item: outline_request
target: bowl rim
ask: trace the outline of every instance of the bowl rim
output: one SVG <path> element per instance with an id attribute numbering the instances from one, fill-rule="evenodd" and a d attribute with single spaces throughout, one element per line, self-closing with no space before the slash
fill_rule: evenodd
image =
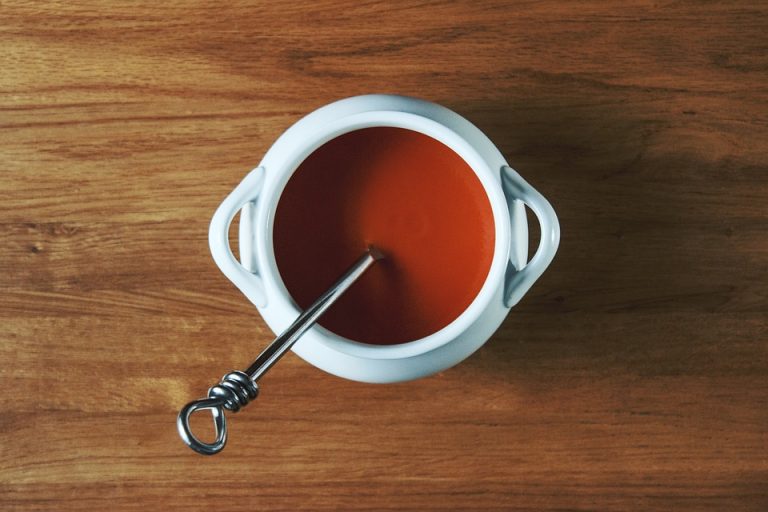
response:
<path id="1" fill-rule="evenodd" d="M 329 121 L 326 115 L 331 104 L 310 114 L 286 130 L 267 152 L 261 164 L 265 169 L 267 177 L 257 205 L 256 225 L 267 229 L 257 229 L 255 235 L 255 253 L 260 274 L 263 280 L 269 307 L 288 308 L 288 317 L 295 318 L 300 312 L 290 295 L 278 270 L 272 240 L 275 214 L 280 197 L 289 179 L 307 157 L 325 143 L 345 133 L 371 127 L 394 127 L 412 130 L 428 136 L 442 143 L 459 155 L 476 174 L 488 198 L 493 217 L 495 238 L 492 259 L 485 280 L 472 302 L 451 322 L 439 330 L 425 337 L 404 343 L 389 345 L 373 345 L 345 338 L 319 325 L 313 328 L 319 336 L 311 337 L 331 350 L 366 359 L 394 359 L 411 357 L 432 351 L 456 339 L 476 321 L 494 298 L 496 290 L 502 284 L 510 258 L 511 231 L 509 205 L 501 187 L 498 169 L 494 169 L 469 140 L 444 124 L 416 113 L 391 110 L 370 110 L 336 117 Z M 309 342 L 302 345 L 303 353 L 311 350 Z"/>

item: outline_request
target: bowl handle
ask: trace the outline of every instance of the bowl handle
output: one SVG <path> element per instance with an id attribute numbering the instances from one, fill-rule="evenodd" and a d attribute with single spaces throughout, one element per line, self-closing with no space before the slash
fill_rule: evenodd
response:
<path id="1" fill-rule="evenodd" d="M 510 308 L 517 304 L 546 269 L 553 259 L 558 247 L 560 238 L 560 227 L 555 211 L 547 200 L 524 180 L 515 170 L 508 166 L 502 166 L 501 175 L 502 188 L 511 210 L 515 200 L 520 200 L 533 211 L 539 221 L 541 232 L 541 237 L 538 249 L 531 260 L 521 268 L 515 268 L 510 261 L 505 278 L 504 301 L 505 307 Z"/>
<path id="2" fill-rule="evenodd" d="M 266 306 L 266 295 L 262 280 L 258 273 L 257 269 L 249 270 L 240 264 L 232 252 L 229 242 L 229 227 L 235 215 L 246 203 L 256 200 L 261 192 L 264 181 L 265 171 L 264 167 L 257 167 L 248 174 L 226 198 L 217 209 L 212 218 L 209 230 L 209 245 L 214 260 L 220 269 L 228 279 L 258 307 Z"/>

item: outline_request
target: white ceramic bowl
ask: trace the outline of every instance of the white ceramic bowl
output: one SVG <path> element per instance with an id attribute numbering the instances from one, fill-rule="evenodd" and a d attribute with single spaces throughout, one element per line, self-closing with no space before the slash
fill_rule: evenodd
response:
<path id="1" fill-rule="evenodd" d="M 365 95 L 340 100 L 312 112 L 284 132 L 268 151 L 259 166 L 249 173 L 216 210 L 210 226 L 209 241 L 214 260 L 223 272 L 257 308 L 273 332 L 281 333 L 300 313 L 286 289 L 277 268 L 272 240 L 274 216 L 282 191 L 291 175 L 305 158 L 326 142 L 346 132 L 369 127 L 384 126 L 405 128 L 426 134 L 448 146 L 465 160 L 478 176 L 489 198 L 495 225 L 495 246 L 490 270 L 477 296 L 467 309 L 446 327 L 422 339 L 396 345 L 370 345 L 343 338 L 318 325 L 309 330 L 293 348 L 294 352 L 313 365 L 337 376 L 364 382 L 386 383 L 415 379 L 449 368 L 469 356 L 489 339 L 513 307 L 541 275 L 553 259 L 559 243 L 559 223 L 550 203 L 508 165 L 499 151 L 481 131 L 461 116 L 440 105 L 409 97 L 386 95 Z M 539 220 L 542 236 L 537 252 L 527 264 L 528 233 L 524 205 L 531 208 Z M 241 214 L 239 234 L 240 263 L 233 255 L 228 240 L 229 224 L 239 210 Z"/>

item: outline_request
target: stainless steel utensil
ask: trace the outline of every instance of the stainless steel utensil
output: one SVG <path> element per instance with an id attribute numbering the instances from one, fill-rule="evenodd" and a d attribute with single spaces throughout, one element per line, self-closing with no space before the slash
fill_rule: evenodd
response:
<path id="1" fill-rule="evenodd" d="M 257 382 L 291 347 L 335 302 L 373 263 L 383 257 L 382 253 L 371 246 L 341 277 L 291 324 L 282 334 L 272 341 L 245 371 L 232 371 L 226 374 L 217 385 L 210 388 L 207 397 L 189 403 L 181 409 L 177 419 L 177 427 L 182 440 L 192 449 L 200 454 L 211 455 L 218 453 L 224 448 L 227 440 L 227 427 L 224 409 L 235 413 L 258 396 L 259 390 Z M 192 433 L 189 422 L 190 417 L 195 411 L 209 409 L 213 417 L 216 436 L 214 443 L 207 443 L 200 440 Z"/>

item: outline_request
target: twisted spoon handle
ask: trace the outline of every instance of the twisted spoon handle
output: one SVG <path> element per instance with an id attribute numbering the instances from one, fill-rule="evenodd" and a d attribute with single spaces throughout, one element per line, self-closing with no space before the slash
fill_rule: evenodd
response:
<path id="1" fill-rule="evenodd" d="M 293 322 L 283 333 L 270 343 L 245 371 L 233 371 L 225 375 L 219 383 L 209 389 L 207 397 L 189 403 L 182 408 L 177 418 L 177 429 L 182 440 L 192 449 L 200 454 L 211 455 L 218 453 L 224 448 L 227 440 L 227 428 L 224 408 L 235 413 L 258 396 L 259 390 L 257 382 L 336 301 L 373 263 L 382 258 L 383 254 L 371 245 L 362 256 L 324 293 Z M 211 443 L 202 442 L 192 433 L 189 422 L 191 415 L 199 410 L 210 410 L 213 418 L 216 439 Z"/>

